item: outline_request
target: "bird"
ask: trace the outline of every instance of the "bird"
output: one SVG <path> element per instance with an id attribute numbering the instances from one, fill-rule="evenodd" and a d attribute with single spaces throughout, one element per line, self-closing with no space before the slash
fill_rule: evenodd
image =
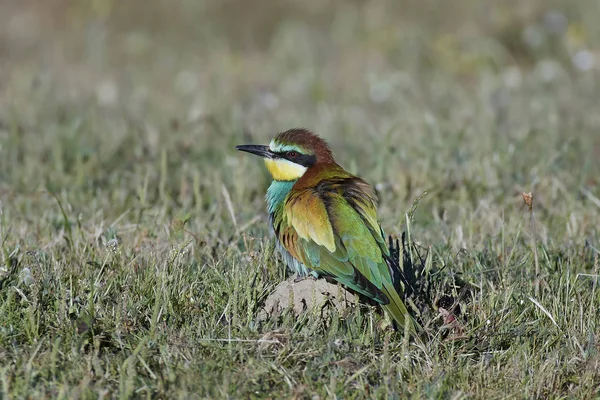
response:
<path id="1" fill-rule="evenodd" d="M 268 145 L 237 145 L 236 150 L 256 155 L 263 158 L 267 169 L 273 179 L 266 193 L 266 199 L 270 228 L 276 239 L 276 246 L 284 262 L 290 270 L 300 277 L 312 276 L 332 279 L 379 304 L 394 320 L 397 328 L 408 326 L 413 333 L 418 325 L 411 317 L 402 299 L 402 289 L 400 281 L 400 266 L 391 259 L 384 233 L 377 219 L 377 196 L 372 186 L 362 179 L 344 170 L 335 160 L 327 142 L 306 128 L 295 128 L 278 133 Z"/>

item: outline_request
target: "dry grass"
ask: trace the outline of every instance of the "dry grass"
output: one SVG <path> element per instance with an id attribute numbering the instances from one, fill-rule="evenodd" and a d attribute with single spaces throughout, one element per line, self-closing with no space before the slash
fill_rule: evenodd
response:
<path id="1" fill-rule="evenodd" d="M 17 398 L 335 398 L 504 398 L 593 398 L 599 394 L 599 344 L 600 150 L 599 119 L 600 37 L 595 1 L 483 2 L 460 0 L 450 6 L 432 2 L 287 2 L 272 7 L 266 2 L 125 2 L 46 1 L 0 3 L 0 237 L 3 253 L 0 268 L 0 397 Z M 462 297 L 460 322 L 467 338 L 447 341 L 433 323 L 422 346 L 380 328 L 380 315 L 370 307 L 359 307 L 349 315 L 307 313 L 299 319 L 288 313 L 275 320 L 258 321 L 263 300 L 286 275 L 268 240 L 264 195 L 269 180 L 259 161 L 234 153 L 234 144 L 267 142 L 277 131 L 297 126 L 311 128 L 329 140 L 340 163 L 376 186 L 381 201 L 380 216 L 385 232 L 400 235 L 414 201 L 426 191 L 413 213 L 412 237 L 430 252 L 429 264 L 443 269 L 443 277 L 459 276 L 473 287 L 472 296 Z M 523 200 L 522 192 L 533 192 L 533 215 Z"/>

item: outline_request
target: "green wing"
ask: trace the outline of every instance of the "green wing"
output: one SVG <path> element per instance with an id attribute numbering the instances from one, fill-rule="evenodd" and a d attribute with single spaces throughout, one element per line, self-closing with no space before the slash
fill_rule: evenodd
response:
<path id="1" fill-rule="evenodd" d="M 375 214 L 375 198 L 368 184 L 361 185 L 359 178 L 325 179 L 315 187 L 291 192 L 285 208 L 288 223 L 297 233 L 301 240 L 297 241 L 297 253 L 307 266 L 321 274 L 333 277 L 341 283 L 383 304 L 388 303 L 388 299 L 382 291 L 384 281 L 392 282 L 388 267 L 383 257 L 387 250 Z"/>
<path id="2" fill-rule="evenodd" d="M 365 182 L 358 178 L 348 174 L 348 176 L 321 180 L 315 187 L 292 190 L 286 201 L 281 224 L 293 230 L 300 240 L 293 240 L 293 248 L 287 249 L 291 254 L 295 254 L 305 265 L 323 275 L 329 276 L 348 287 L 382 304 L 392 315 L 398 323 L 403 324 L 407 311 L 399 296 L 399 288 L 394 288 L 391 269 L 385 259 L 390 254 L 376 216 L 376 197 L 371 187 Z"/>

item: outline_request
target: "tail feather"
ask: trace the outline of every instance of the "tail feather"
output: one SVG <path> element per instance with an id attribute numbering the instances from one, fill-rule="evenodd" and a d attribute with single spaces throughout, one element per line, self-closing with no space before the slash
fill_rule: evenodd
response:
<path id="1" fill-rule="evenodd" d="M 414 335 L 420 327 L 418 323 L 411 317 L 404 303 L 401 299 L 398 293 L 392 285 L 384 285 L 383 290 L 389 299 L 389 303 L 382 306 L 390 315 L 394 320 L 398 329 L 403 330 L 408 320 L 409 330 Z"/>

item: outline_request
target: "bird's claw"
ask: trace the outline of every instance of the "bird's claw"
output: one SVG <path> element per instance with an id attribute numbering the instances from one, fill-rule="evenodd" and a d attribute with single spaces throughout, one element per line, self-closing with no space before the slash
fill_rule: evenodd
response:
<path id="1" fill-rule="evenodd" d="M 294 283 L 297 283 L 307 279 L 317 280 L 316 279 L 313 275 L 310 274 L 308 275 L 303 275 L 295 274 L 295 276 L 293 280 Z"/>

